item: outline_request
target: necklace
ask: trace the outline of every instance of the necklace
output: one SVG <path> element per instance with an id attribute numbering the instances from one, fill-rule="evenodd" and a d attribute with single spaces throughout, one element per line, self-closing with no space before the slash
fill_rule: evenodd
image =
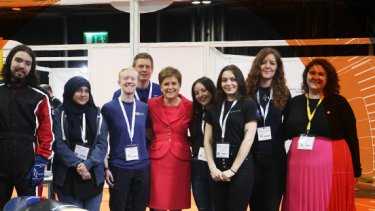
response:
<path id="1" fill-rule="evenodd" d="M 269 96 L 265 93 L 262 97 L 263 101 L 267 101 L 266 102 L 269 100 Z"/>

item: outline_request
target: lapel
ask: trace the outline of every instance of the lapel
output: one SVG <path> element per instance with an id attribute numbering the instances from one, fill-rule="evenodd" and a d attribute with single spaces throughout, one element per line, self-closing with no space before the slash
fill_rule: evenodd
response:
<path id="1" fill-rule="evenodd" d="M 160 97 L 158 100 L 158 107 L 164 109 L 161 109 L 161 112 L 160 119 L 164 124 L 169 125 L 170 125 L 184 117 L 186 112 L 186 107 L 185 102 L 186 104 L 186 99 L 181 95 L 179 94 L 178 96 L 180 97 L 181 101 L 177 108 L 176 114 L 171 117 L 171 118 L 167 118 L 167 116 L 165 112 L 163 110 L 167 108 L 163 106 L 163 97 Z M 170 119 L 170 121 L 168 120 Z"/>

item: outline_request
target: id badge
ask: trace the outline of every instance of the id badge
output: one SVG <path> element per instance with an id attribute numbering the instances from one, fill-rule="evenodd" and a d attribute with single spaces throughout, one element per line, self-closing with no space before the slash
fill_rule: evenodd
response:
<path id="1" fill-rule="evenodd" d="M 230 147 L 229 143 L 217 143 L 216 146 L 216 158 L 229 158 L 229 151 Z"/>
<path id="2" fill-rule="evenodd" d="M 139 160 L 138 147 L 135 145 L 131 146 L 129 146 L 125 147 L 125 159 L 126 161 Z"/>
<path id="3" fill-rule="evenodd" d="M 202 147 L 200 147 L 198 154 L 198 160 L 205 161 L 207 161 L 204 148 Z"/>
<path id="4" fill-rule="evenodd" d="M 300 136 L 298 142 L 298 149 L 301 150 L 312 150 L 313 148 L 314 143 L 315 139 L 315 136 L 303 134 L 301 135 Z"/>
<path id="5" fill-rule="evenodd" d="M 83 160 L 86 160 L 88 156 L 90 149 L 91 148 L 80 145 L 77 144 L 75 147 L 74 154 L 79 158 Z"/>
<path id="6" fill-rule="evenodd" d="M 272 139 L 271 130 L 270 126 L 266 126 L 268 127 L 259 127 L 257 128 L 258 140 L 261 141 L 271 140 Z"/>

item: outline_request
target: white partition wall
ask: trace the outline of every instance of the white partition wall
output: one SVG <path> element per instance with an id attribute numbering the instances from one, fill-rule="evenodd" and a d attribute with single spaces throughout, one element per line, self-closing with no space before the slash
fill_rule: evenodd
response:
<path id="1" fill-rule="evenodd" d="M 89 79 L 96 104 L 100 106 L 112 99 L 113 94 L 119 87 L 117 83 L 118 73 L 121 69 L 132 65 L 132 58 L 130 58 L 130 51 L 129 44 L 122 43 L 120 44 L 94 44 L 82 45 L 44 46 L 31 46 L 36 50 L 44 51 L 71 50 L 87 50 L 87 57 L 73 57 L 67 58 L 63 57 L 57 58 L 38 58 L 39 61 L 67 61 L 78 60 L 87 61 L 88 66 L 87 69 L 71 68 L 57 68 L 50 72 L 50 83 L 57 97 L 62 96 L 63 86 L 68 79 L 74 75 L 82 75 Z M 245 78 L 246 78 L 254 58 L 249 56 L 229 55 L 223 54 L 214 47 L 218 44 L 203 43 L 153 43 L 141 44 L 140 52 L 147 52 L 151 54 L 154 60 L 154 72 L 151 80 L 158 83 L 158 74 L 161 69 L 167 66 L 172 66 L 180 70 L 182 74 L 182 84 L 181 93 L 186 97 L 191 99 L 191 86 L 195 80 L 202 76 L 206 76 L 212 79 L 216 85 L 218 74 L 223 67 L 230 64 L 235 64 L 241 69 Z M 293 95 L 300 92 L 300 80 L 304 65 L 299 58 L 284 58 L 284 62 L 288 85 Z"/>

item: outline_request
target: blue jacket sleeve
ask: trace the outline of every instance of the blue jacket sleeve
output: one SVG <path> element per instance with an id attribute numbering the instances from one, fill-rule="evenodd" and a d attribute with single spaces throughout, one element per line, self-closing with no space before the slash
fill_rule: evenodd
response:
<path id="1" fill-rule="evenodd" d="M 67 142 L 66 141 L 62 139 L 62 131 L 61 118 L 62 110 L 57 108 L 54 112 L 53 119 L 53 130 L 55 137 L 55 141 L 53 145 L 53 150 L 55 154 L 54 159 L 58 160 L 66 166 L 69 167 L 76 167 L 81 161 L 74 153 L 69 147 Z"/>

